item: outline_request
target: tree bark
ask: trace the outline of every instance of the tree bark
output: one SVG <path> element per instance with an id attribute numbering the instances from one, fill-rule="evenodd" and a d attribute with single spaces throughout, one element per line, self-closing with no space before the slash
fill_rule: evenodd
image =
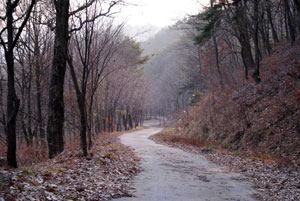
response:
<path id="1" fill-rule="evenodd" d="M 129 123 L 129 128 L 132 129 L 133 129 L 133 125 L 132 116 L 131 114 L 128 115 Z"/>
<path id="2" fill-rule="evenodd" d="M 272 17 L 271 9 L 270 7 L 271 5 L 270 0 L 266 0 L 267 8 L 266 7 L 267 11 L 268 20 L 271 26 L 272 34 L 274 40 L 277 44 L 279 41 L 278 36 L 276 32 Z"/>
<path id="3" fill-rule="evenodd" d="M 236 16 L 235 20 L 238 26 L 237 27 L 237 32 L 238 36 L 237 37 L 241 45 L 241 54 L 245 69 L 245 78 L 248 79 L 248 70 L 255 67 L 255 63 L 253 57 L 251 49 L 250 38 L 249 34 L 248 21 L 249 21 L 246 14 L 246 2 L 244 2 L 244 5 L 240 3 L 237 3 Z"/>
<path id="4" fill-rule="evenodd" d="M 15 7 L 10 0 L 7 0 L 7 11 L 6 15 L 7 19 L 7 48 L 5 52 L 5 56 L 7 67 L 7 113 L 6 131 L 7 141 L 7 160 L 8 166 L 12 167 L 17 168 L 16 151 L 16 118 L 19 108 L 20 104 L 20 100 L 18 98 L 16 94 L 15 88 L 14 69 L 14 56 L 13 52 L 14 44 L 14 31 L 13 22 L 14 24 L 13 14 Z"/>
<path id="5" fill-rule="evenodd" d="M 87 123 L 86 112 L 84 100 L 82 96 L 79 96 L 78 98 L 78 102 L 80 113 L 80 118 L 81 128 L 80 135 L 81 143 L 81 147 L 83 154 L 83 156 L 87 156 L 87 142 L 86 138 L 87 128 Z"/>
<path id="6" fill-rule="evenodd" d="M 80 90 L 76 75 L 75 71 L 71 58 L 69 58 L 68 61 L 69 66 L 71 74 L 71 75 L 75 88 L 77 100 L 78 105 L 80 114 L 80 143 L 82 151 L 84 156 L 87 156 L 87 142 L 86 138 L 87 126 L 87 118 L 86 109 L 85 98 L 85 94 L 82 93 L 83 89 L 81 92 Z"/>
<path id="7" fill-rule="evenodd" d="M 245 76 L 247 80 L 248 78 L 248 73 L 249 69 L 254 68 L 255 64 L 253 58 L 253 56 L 251 50 L 251 46 L 249 40 L 245 39 L 241 39 L 240 42 L 242 47 L 241 54 L 245 69 Z"/>
<path id="8" fill-rule="evenodd" d="M 35 133 L 32 129 L 32 113 L 31 104 L 32 106 L 31 99 L 32 81 L 32 64 L 30 63 L 28 67 L 29 67 L 28 85 L 27 88 L 27 116 L 28 132 L 30 139 L 30 144 L 33 144 L 33 139 L 35 136 L 36 138 Z M 29 52 L 29 61 L 31 61 L 31 56 Z"/>
<path id="9" fill-rule="evenodd" d="M 294 2 L 298 15 L 298 21 L 297 25 L 300 30 L 300 0 L 294 0 Z"/>
<path id="10" fill-rule="evenodd" d="M 261 28 L 259 28 L 261 35 L 261 37 L 263 42 L 264 50 L 267 51 L 267 54 L 271 54 L 272 48 L 270 43 L 268 30 L 269 28 L 264 25 L 266 24 L 261 23 L 259 27 Z"/>
<path id="11" fill-rule="evenodd" d="M 64 100 L 63 96 L 64 88 L 64 82 L 66 66 L 68 45 L 69 38 L 68 31 L 69 7 L 69 0 L 55 0 L 54 3 L 56 11 L 56 25 L 55 34 L 54 51 L 49 92 L 48 120 L 47 129 L 47 135 L 49 154 L 49 158 L 53 158 L 64 150 L 64 141 L 63 137 L 64 133 L 63 129 L 64 121 Z"/>
<path id="12" fill-rule="evenodd" d="M 224 86 L 222 74 L 220 69 L 219 54 L 218 46 L 215 35 L 213 34 L 212 38 L 213 38 L 214 47 L 215 51 L 216 64 L 217 70 L 219 77 L 221 87 L 223 88 Z"/>
<path id="13" fill-rule="evenodd" d="M 259 23 L 258 8 L 259 4 L 259 0 L 255 0 L 254 3 L 254 36 L 255 54 L 255 70 L 252 76 L 257 84 L 261 82 L 259 67 L 260 69 L 260 63 L 259 46 L 258 31 Z"/>
<path id="14" fill-rule="evenodd" d="M 215 53 L 216 63 L 217 71 L 219 76 L 220 82 L 220 84 L 222 88 L 224 87 L 223 80 L 220 68 L 219 55 L 219 50 L 215 34 L 215 28 L 213 28 L 213 32 L 212 36 L 214 47 Z M 211 1 L 211 7 L 213 7 L 213 1 Z"/>
<path id="15" fill-rule="evenodd" d="M 42 96 L 41 77 L 41 73 L 40 56 L 40 51 L 38 43 L 39 38 L 37 34 L 35 34 L 35 45 L 34 49 L 35 57 L 35 73 L 36 79 L 35 77 L 36 91 L 37 110 L 37 119 L 39 131 L 39 137 L 41 138 L 42 146 L 43 148 L 45 144 L 45 134 L 43 122 L 42 113 L 42 103 L 41 105 L 42 100 Z"/>
<path id="16" fill-rule="evenodd" d="M 127 117 L 126 119 L 127 114 L 125 115 L 124 113 L 122 116 L 123 120 L 123 124 L 125 132 L 126 131 L 128 130 L 127 121 Z"/>
<path id="17" fill-rule="evenodd" d="M 292 15 L 291 17 L 290 5 L 288 0 L 284 0 L 285 8 L 286 15 L 287 19 L 287 21 L 289 32 L 292 42 L 293 43 L 295 41 L 296 37 L 296 31 L 294 25 Z"/>

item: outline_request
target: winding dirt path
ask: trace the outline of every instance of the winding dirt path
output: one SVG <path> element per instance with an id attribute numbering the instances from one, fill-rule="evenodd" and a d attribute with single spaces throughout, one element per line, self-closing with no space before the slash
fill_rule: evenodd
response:
<path id="1" fill-rule="evenodd" d="M 161 128 L 150 127 L 145 129 L 130 133 L 125 134 L 120 137 L 122 143 L 134 149 L 139 157 L 142 158 L 142 166 L 143 170 L 135 179 L 132 185 L 135 190 L 133 191 L 134 197 L 116 199 L 116 201 L 222 201 L 226 200 L 235 201 L 246 201 L 255 200 L 250 195 L 256 192 L 252 187 L 241 175 L 229 172 L 222 168 L 208 161 L 203 156 L 188 153 L 181 150 L 168 147 L 163 145 L 157 144 L 147 138 L 161 131 Z"/>

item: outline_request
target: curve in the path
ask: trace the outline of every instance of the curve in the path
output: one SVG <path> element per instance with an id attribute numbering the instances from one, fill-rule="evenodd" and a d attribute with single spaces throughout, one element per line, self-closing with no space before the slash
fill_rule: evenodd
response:
<path id="1" fill-rule="evenodd" d="M 255 192 L 250 183 L 246 182 L 244 178 L 240 175 L 226 171 L 225 169 L 207 161 L 205 157 L 185 152 L 181 150 L 158 144 L 147 138 L 161 131 L 161 128 L 156 128 L 149 128 L 130 133 L 125 134 L 120 137 L 122 143 L 134 149 L 139 157 L 142 158 L 142 167 L 143 171 L 137 176 L 133 182 L 134 192 L 134 197 L 122 198 L 117 199 L 116 201 L 222 201 L 226 200 L 231 201 L 246 201 L 255 200 L 250 196 Z"/>

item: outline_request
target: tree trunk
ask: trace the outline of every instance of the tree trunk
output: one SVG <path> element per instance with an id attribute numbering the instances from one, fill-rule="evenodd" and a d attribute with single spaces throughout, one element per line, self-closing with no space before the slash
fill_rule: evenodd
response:
<path id="1" fill-rule="evenodd" d="M 222 76 L 220 68 L 219 55 L 219 50 L 215 34 L 215 27 L 213 30 L 212 37 L 214 46 L 215 54 L 216 63 L 217 71 L 219 76 L 220 84 L 223 89 L 224 86 Z M 213 7 L 213 1 L 211 1 L 211 7 Z"/>
<path id="2" fill-rule="evenodd" d="M 292 42 L 293 43 L 295 41 L 296 37 L 296 33 L 293 21 L 291 14 L 289 1 L 288 0 L 284 0 L 285 5 L 285 9 L 287 21 L 289 32 Z"/>
<path id="3" fill-rule="evenodd" d="M 41 105 L 42 99 L 42 94 L 41 79 L 41 75 L 40 54 L 40 50 L 38 41 L 39 41 L 38 33 L 35 33 L 34 55 L 35 59 L 35 76 L 36 92 L 37 110 L 37 119 L 39 131 L 39 136 L 41 139 L 42 148 L 46 147 L 45 146 L 45 133 L 43 124 L 42 113 L 42 103 Z"/>
<path id="4" fill-rule="evenodd" d="M 17 168 L 16 151 L 16 118 L 20 105 L 20 101 L 17 96 L 15 91 L 14 66 L 13 42 L 14 31 L 13 22 L 14 20 L 12 11 L 7 12 L 7 42 L 8 50 L 5 54 L 5 57 L 7 65 L 7 120 L 6 124 L 7 146 L 7 162 L 9 166 Z M 7 1 L 7 10 L 12 9 L 11 1 Z"/>
<path id="5" fill-rule="evenodd" d="M 241 53 L 242 58 L 245 69 L 245 76 L 247 80 L 248 78 L 248 73 L 249 69 L 254 68 L 255 64 L 253 58 L 253 56 L 251 50 L 251 46 L 248 40 L 242 41 L 244 40 L 240 41 L 241 43 L 242 48 Z"/>
<path id="6" fill-rule="evenodd" d="M 252 76 L 257 84 L 261 82 L 260 73 L 259 71 L 260 65 L 259 46 L 258 31 L 259 21 L 258 17 L 258 12 L 259 0 L 255 0 L 254 3 L 254 36 L 255 54 L 255 70 Z"/>
<path id="7" fill-rule="evenodd" d="M 270 28 L 266 27 L 265 26 L 265 25 L 261 23 L 260 30 L 263 43 L 264 46 L 264 50 L 267 51 L 268 56 L 270 54 L 271 54 L 272 49 L 269 38 L 268 29 Z"/>
<path id="8" fill-rule="evenodd" d="M 90 122 L 86 125 L 88 125 L 88 134 L 87 132 L 88 140 L 88 147 L 89 151 L 91 149 L 93 145 L 92 134 L 93 114 L 93 110 L 92 112 L 93 108 L 94 97 L 92 94 L 88 110 L 88 122 Z"/>
<path id="9" fill-rule="evenodd" d="M 72 81 L 73 81 L 77 99 L 78 106 L 80 114 L 80 143 L 82 151 L 84 156 L 87 156 L 87 143 L 86 139 L 87 125 L 87 116 L 86 112 L 85 95 L 86 94 L 82 93 L 83 90 L 80 91 L 80 90 L 74 67 L 72 61 L 72 60 L 69 56 L 68 58 L 68 62 L 72 79 Z"/>
<path id="10" fill-rule="evenodd" d="M 133 129 L 133 123 L 131 114 L 129 114 L 128 117 L 129 121 L 129 125 L 130 129 Z"/>
<path id="11" fill-rule="evenodd" d="M 78 103 L 80 112 L 80 116 L 81 130 L 80 129 L 81 148 L 84 156 L 87 156 L 87 142 L 86 138 L 87 126 L 87 121 L 85 108 L 84 99 L 82 96 L 77 98 L 78 99 Z"/>
<path id="12" fill-rule="evenodd" d="M 8 87 L 7 102 L 7 122 L 6 126 L 7 144 L 7 160 L 8 166 L 14 167 L 17 168 L 16 153 L 16 117 L 19 109 L 20 101 L 17 96 L 15 92 L 14 67 L 13 53 L 12 53 L 8 55 L 6 55 L 7 69 L 7 73 L 8 79 L 7 83 Z"/>
<path id="13" fill-rule="evenodd" d="M 241 45 L 241 54 L 245 69 L 245 76 L 247 80 L 248 78 L 248 70 L 255 67 L 255 64 L 251 50 L 251 46 L 250 41 L 248 24 L 249 24 L 248 19 L 246 13 L 246 3 L 245 1 L 245 5 L 238 5 L 237 14 L 235 15 L 238 15 L 235 20 L 236 20 L 239 37 L 238 35 L 237 37 Z"/>
<path id="14" fill-rule="evenodd" d="M 121 120 L 122 122 L 121 117 L 121 112 L 119 112 L 117 118 L 118 116 L 117 122 L 118 120 L 117 127 L 117 131 L 120 132 L 122 131 L 121 122 L 122 124 Z"/>
<path id="15" fill-rule="evenodd" d="M 32 141 L 31 143 L 27 132 L 25 123 L 23 119 L 21 121 L 21 125 L 23 132 L 25 140 L 27 147 L 31 147 L 32 145 Z"/>
<path id="16" fill-rule="evenodd" d="M 219 55 L 218 45 L 216 39 L 215 35 L 213 34 L 212 38 L 213 38 L 214 47 L 215 51 L 216 64 L 217 70 L 219 76 L 220 84 L 222 88 L 224 87 L 223 80 L 220 68 Z"/>
<path id="17" fill-rule="evenodd" d="M 274 40 L 277 44 L 279 41 L 278 36 L 275 29 L 272 17 L 271 8 L 270 9 L 271 3 L 270 5 L 270 0 L 267 0 L 267 8 L 266 6 L 267 12 L 268 20 L 271 26 L 272 34 Z"/>
<path id="18" fill-rule="evenodd" d="M 298 23 L 296 23 L 296 24 L 300 30 L 300 0 L 294 0 L 294 2 L 298 15 Z"/>
<path id="19" fill-rule="evenodd" d="M 3 43 L 3 38 L 1 38 L 1 43 L 4 49 L 5 54 L 5 58 L 7 66 L 7 111 L 6 116 L 5 129 L 7 141 L 7 162 L 9 166 L 17 168 L 16 153 L 16 117 L 19 110 L 20 102 L 16 94 L 15 88 L 14 69 L 14 54 L 13 52 L 19 38 L 28 20 L 33 7 L 35 3 L 35 0 L 32 0 L 26 12 L 24 19 L 19 28 L 14 27 L 15 20 L 13 16 L 19 1 L 15 1 L 7 0 L 6 3 L 6 19 L 7 43 Z M 17 30 L 16 34 L 13 30 Z M 6 29 L 4 29 L 0 32 L 2 32 Z"/>
<path id="20" fill-rule="evenodd" d="M 31 103 L 31 96 L 32 80 L 32 66 L 33 65 L 29 64 L 29 76 L 28 80 L 27 95 L 27 120 L 28 128 L 28 132 L 30 139 L 30 144 L 33 144 L 33 138 L 36 137 L 35 134 L 36 133 L 32 131 L 32 114 Z M 32 58 L 29 58 L 29 62 L 31 59 Z"/>
<path id="21" fill-rule="evenodd" d="M 128 129 L 127 123 L 127 119 L 126 116 L 128 116 L 124 114 L 123 116 L 122 114 L 124 128 L 126 132 Z"/>
<path id="22" fill-rule="evenodd" d="M 69 0 L 58 0 L 54 1 L 56 12 L 56 25 L 55 34 L 54 51 L 52 67 L 49 94 L 48 122 L 47 129 L 47 135 L 49 154 L 49 158 L 53 158 L 64 150 L 63 130 L 64 120 L 64 100 L 63 96 L 64 88 L 64 82 L 66 66 L 68 45 L 69 36 L 68 35 L 69 4 Z"/>

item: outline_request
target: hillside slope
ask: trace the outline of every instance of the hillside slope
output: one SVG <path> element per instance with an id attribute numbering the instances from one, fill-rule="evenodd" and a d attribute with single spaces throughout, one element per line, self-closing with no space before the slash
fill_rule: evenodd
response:
<path id="1" fill-rule="evenodd" d="M 262 82 L 256 86 L 252 79 L 243 84 L 239 84 L 234 88 L 229 88 L 221 90 L 217 90 L 212 93 L 204 95 L 196 107 L 191 108 L 181 114 L 176 126 L 176 133 L 181 137 L 193 139 L 192 142 L 199 142 L 195 144 L 210 144 L 219 145 L 223 148 L 264 158 L 279 160 L 281 163 L 292 162 L 293 164 L 300 163 L 300 112 L 299 108 L 300 104 L 300 49 L 299 40 L 292 46 L 289 44 L 282 44 L 278 45 L 273 54 L 263 60 L 261 64 L 262 72 Z"/>

